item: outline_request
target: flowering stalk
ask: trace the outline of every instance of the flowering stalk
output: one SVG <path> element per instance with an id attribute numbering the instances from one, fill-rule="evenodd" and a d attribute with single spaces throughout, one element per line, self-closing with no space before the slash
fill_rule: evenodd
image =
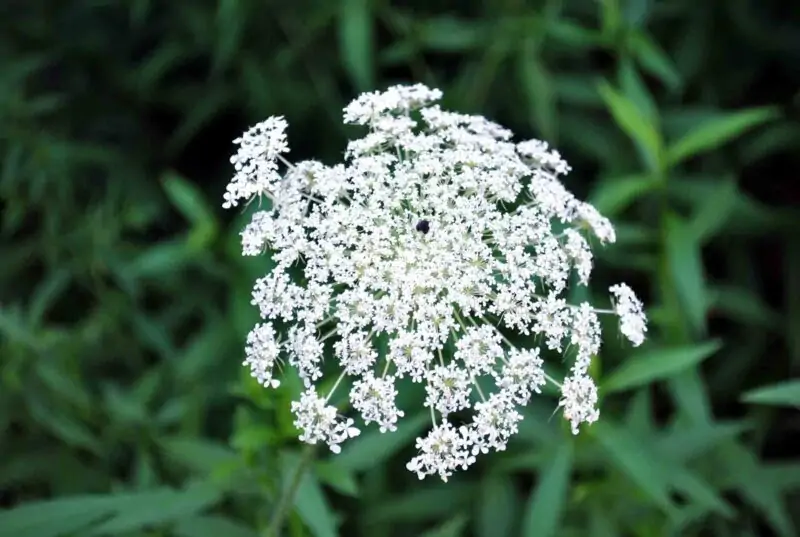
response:
<path id="1" fill-rule="evenodd" d="M 587 302 L 571 306 L 562 296 L 573 273 L 578 285 L 588 285 L 593 265 L 589 236 L 604 244 L 615 241 L 613 225 L 592 206 L 575 198 L 558 179 L 571 170 L 558 153 L 539 140 L 511 143 L 512 133 L 484 118 L 443 111 L 436 103 L 442 92 L 415 84 L 362 95 L 343 110 L 345 123 L 367 127 L 367 135 L 348 144 L 343 163 L 327 166 L 314 160 L 291 164 L 282 155 L 288 151 L 283 117 L 270 117 L 235 140 L 238 150 L 231 160 L 236 172 L 224 196 L 226 209 L 264 195 L 271 207 L 256 212 L 242 233 L 243 255 L 257 255 L 269 249 L 277 266 L 255 283 L 252 301 L 264 319 L 248 334 L 245 363 L 263 386 L 278 387 L 274 365 L 283 358 L 296 369 L 306 389 L 292 407 L 302 442 L 324 442 L 336 454 L 346 440 L 359 434 L 354 419 L 341 416 L 328 402 L 333 392 L 319 394 L 316 387 L 323 376 L 323 354 L 328 347 L 337 366 L 335 390 L 349 385 L 349 404 L 366 424 L 376 422 L 381 432 L 394 431 L 405 412 L 395 405 L 398 378 L 424 383 L 433 429 L 416 443 L 419 454 L 406 465 L 421 478 L 435 473 L 445 480 L 457 469 L 469 467 L 480 453 L 504 450 L 522 418 L 518 410 L 549 381 L 561 388 L 560 407 L 576 435 L 580 425 L 598 420 L 597 387 L 587 371 L 601 344 L 598 314 L 611 312 L 620 318 L 620 332 L 636 346 L 642 343 L 647 326 L 641 303 L 625 283 L 610 287 L 613 310 L 597 309 Z M 545 353 L 568 354 L 573 360 L 569 375 L 561 383 L 545 374 L 542 361 Z M 546 349 L 519 347 L 509 340 L 507 332 L 540 337 Z M 472 408 L 473 421 L 456 427 L 450 417 Z M 378 337 L 388 339 L 388 352 L 380 357 L 375 346 Z M 282 321 L 290 327 L 279 341 L 273 322 Z M 444 349 L 452 343 L 455 349 L 451 357 Z"/>

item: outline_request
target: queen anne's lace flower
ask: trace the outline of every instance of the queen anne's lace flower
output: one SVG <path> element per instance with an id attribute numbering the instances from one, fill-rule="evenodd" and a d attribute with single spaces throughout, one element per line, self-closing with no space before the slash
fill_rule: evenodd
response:
<path id="1" fill-rule="evenodd" d="M 470 397 L 472 389 L 472 380 L 468 371 L 460 367 L 454 360 L 445 366 L 441 365 L 434 366 L 426 375 L 426 385 L 427 397 L 424 405 L 432 408 L 444 416 L 468 407 L 470 403 Z"/>
<path id="2" fill-rule="evenodd" d="M 275 332 L 273 328 L 270 324 L 257 324 L 247 337 L 246 350 L 246 359 L 243 364 L 250 367 L 252 376 L 257 379 L 260 384 L 274 388 L 277 388 L 280 384 L 279 380 L 273 378 L 273 370 L 275 363 L 278 359 L 280 352 L 280 348 L 275 339 Z"/>
<path id="3" fill-rule="evenodd" d="M 364 375 L 360 380 L 355 381 L 350 394 L 352 406 L 359 412 L 366 423 L 377 422 L 381 432 L 396 431 L 396 423 L 399 418 L 404 416 L 404 412 L 397 409 L 394 401 L 397 394 L 394 377 L 390 375 L 376 377 L 370 372 Z"/>
<path id="4" fill-rule="evenodd" d="M 614 309 L 620 320 L 620 330 L 631 342 L 635 346 L 639 346 L 644 340 L 647 329 L 646 324 L 646 318 L 643 311 L 643 306 L 632 290 L 625 284 L 618 284 L 610 287 L 610 291 L 615 299 L 615 304 Z"/>
<path id="5" fill-rule="evenodd" d="M 573 376 L 566 378 L 562 386 L 562 397 L 558 406 L 563 407 L 564 415 L 571 423 L 571 427 L 574 434 L 577 434 L 580 423 L 594 423 L 599 417 L 599 412 L 595 407 L 597 400 L 597 388 L 591 377 L 581 374 L 577 374 Z"/>
<path id="6" fill-rule="evenodd" d="M 407 464 L 407 469 L 418 474 L 419 479 L 423 479 L 426 475 L 437 474 L 445 481 L 456 470 L 460 468 L 466 469 L 476 460 L 472 450 L 476 443 L 473 437 L 478 435 L 467 427 L 462 426 L 457 429 L 448 421 L 444 421 L 442 424 L 435 426 L 426 437 L 416 438 L 416 448 L 421 452 Z"/>
<path id="7" fill-rule="evenodd" d="M 591 359 L 600 349 L 599 311 L 588 303 L 570 305 L 563 295 L 569 284 L 588 285 L 592 268 L 591 235 L 604 244 L 615 240 L 613 225 L 592 206 L 575 198 L 558 179 L 571 170 L 560 154 L 538 139 L 513 144 L 510 131 L 484 118 L 445 111 L 435 104 L 442 92 L 415 84 L 362 95 L 344 110 L 344 122 L 369 128 L 365 137 L 348 143 L 344 163 L 328 166 L 315 161 L 287 163 L 286 122 L 277 116 L 255 126 L 235 141 L 234 176 L 224 196 L 224 208 L 257 198 L 263 202 L 241 234 L 244 256 L 271 252 L 272 271 L 256 281 L 252 296 L 263 320 L 248 336 L 245 363 L 259 383 L 275 388 L 274 364 L 285 359 L 303 380 L 305 390 L 292 407 L 302 442 L 324 442 L 336 453 L 345 440 L 359 434 L 354 422 L 329 403 L 333 390 L 350 385 L 349 403 L 365 423 L 376 423 L 381 432 L 394 430 L 405 413 L 396 406 L 397 378 L 425 384 L 425 406 L 431 414 L 432 430 L 416 442 L 418 453 L 406 466 L 421 477 L 435 474 L 446 480 L 455 470 L 467 468 L 480 453 L 505 449 L 523 417 L 519 410 L 549 381 L 561 387 L 560 407 L 574 432 L 598 419 L 596 384 L 588 374 Z M 610 287 L 621 331 L 635 346 L 643 342 L 646 325 L 641 303 L 626 284 Z M 513 332 L 554 352 L 574 357 L 563 385 L 545 373 L 539 347 L 521 348 L 508 338 Z M 318 395 L 319 383 L 335 368 L 337 379 L 327 395 Z"/>

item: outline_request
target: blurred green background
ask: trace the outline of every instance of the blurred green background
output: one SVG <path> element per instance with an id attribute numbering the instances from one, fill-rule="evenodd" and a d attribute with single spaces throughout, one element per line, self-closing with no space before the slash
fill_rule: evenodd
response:
<path id="1" fill-rule="evenodd" d="M 591 201 L 618 226 L 619 243 L 598 251 L 594 302 L 603 303 L 608 283 L 626 280 L 643 296 L 651 319 L 650 339 L 634 353 L 610 328 L 595 370 L 601 386 L 601 421 L 574 438 L 553 410 L 557 400 L 543 396 L 529 407 L 519 435 L 506 452 L 489 456 L 445 484 L 433 479 L 420 482 L 403 467 L 428 419 L 410 412 L 397 434 L 381 435 L 372 427 L 337 456 L 322 452 L 298 485 L 282 534 L 294 536 L 794 536 L 800 523 L 800 93 L 800 11 L 796 2 L 775 0 L 485 0 L 390 2 L 386 0 L 195 0 L 191 2 L 72 0 L 11 1 L 0 7 L 0 500 L 0 535 L 12 537 L 103 536 L 250 537 L 266 535 L 269 520 L 301 457 L 288 405 L 296 392 L 290 382 L 273 392 L 258 387 L 242 366 L 244 337 L 258 318 L 249 298 L 251 283 L 265 272 L 265 260 L 240 258 L 238 233 L 248 216 L 220 209 L 234 136 L 272 113 L 287 117 L 292 158 L 340 159 L 348 136 L 341 125 L 341 108 L 360 92 L 402 82 L 422 82 L 444 90 L 446 107 L 487 116 L 512 128 L 520 138 L 540 137 L 553 143 L 574 167 L 566 186 Z M 406 396 L 400 408 L 421 408 Z"/>

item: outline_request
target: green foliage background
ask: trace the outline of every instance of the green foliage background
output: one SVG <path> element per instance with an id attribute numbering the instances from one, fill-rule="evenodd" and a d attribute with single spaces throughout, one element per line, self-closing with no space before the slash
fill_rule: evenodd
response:
<path id="1" fill-rule="evenodd" d="M 302 457 L 288 408 L 295 391 L 291 381 L 274 392 L 258 388 L 241 366 L 244 336 L 257 319 L 248 297 L 252 281 L 266 271 L 264 259 L 242 260 L 237 235 L 247 217 L 220 210 L 234 136 L 271 113 L 288 118 L 293 158 L 337 159 L 346 144 L 339 111 L 358 92 L 416 80 L 444 89 L 447 106 L 490 116 L 524 137 L 539 136 L 555 144 L 574 167 L 567 186 L 592 201 L 618 225 L 619 243 L 600 252 L 595 282 L 599 302 L 608 282 L 627 280 L 644 296 L 651 319 L 651 340 L 637 353 L 610 336 L 595 370 L 603 395 L 601 421 L 574 438 L 552 412 L 556 399 L 544 396 L 529 408 L 521 431 L 510 447 L 444 484 L 433 479 L 420 482 L 403 467 L 427 418 L 414 415 L 392 436 L 370 429 L 336 456 L 322 452 L 300 482 L 283 533 L 292 536 L 704 536 L 795 535 L 800 521 L 800 246 L 797 175 L 800 165 L 800 19 L 793 2 L 733 0 L 546 0 L 534 1 L 242 0 L 150 1 L 36 0 L 4 3 L 0 11 L 0 501 L 0 535 L 12 537 L 102 536 L 246 537 L 266 534 L 270 517 Z M 415 409 L 410 394 L 400 404 Z"/>

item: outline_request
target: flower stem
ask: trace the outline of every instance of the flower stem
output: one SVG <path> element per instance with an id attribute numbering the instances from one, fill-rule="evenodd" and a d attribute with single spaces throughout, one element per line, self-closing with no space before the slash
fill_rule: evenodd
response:
<path id="1" fill-rule="evenodd" d="M 301 453 L 301 457 L 291 479 L 289 486 L 285 489 L 271 518 L 264 537 L 278 537 L 284 519 L 288 513 L 290 506 L 306 472 L 310 467 L 313 462 L 316 449 L 316 445 L 306 444 Z"/>

